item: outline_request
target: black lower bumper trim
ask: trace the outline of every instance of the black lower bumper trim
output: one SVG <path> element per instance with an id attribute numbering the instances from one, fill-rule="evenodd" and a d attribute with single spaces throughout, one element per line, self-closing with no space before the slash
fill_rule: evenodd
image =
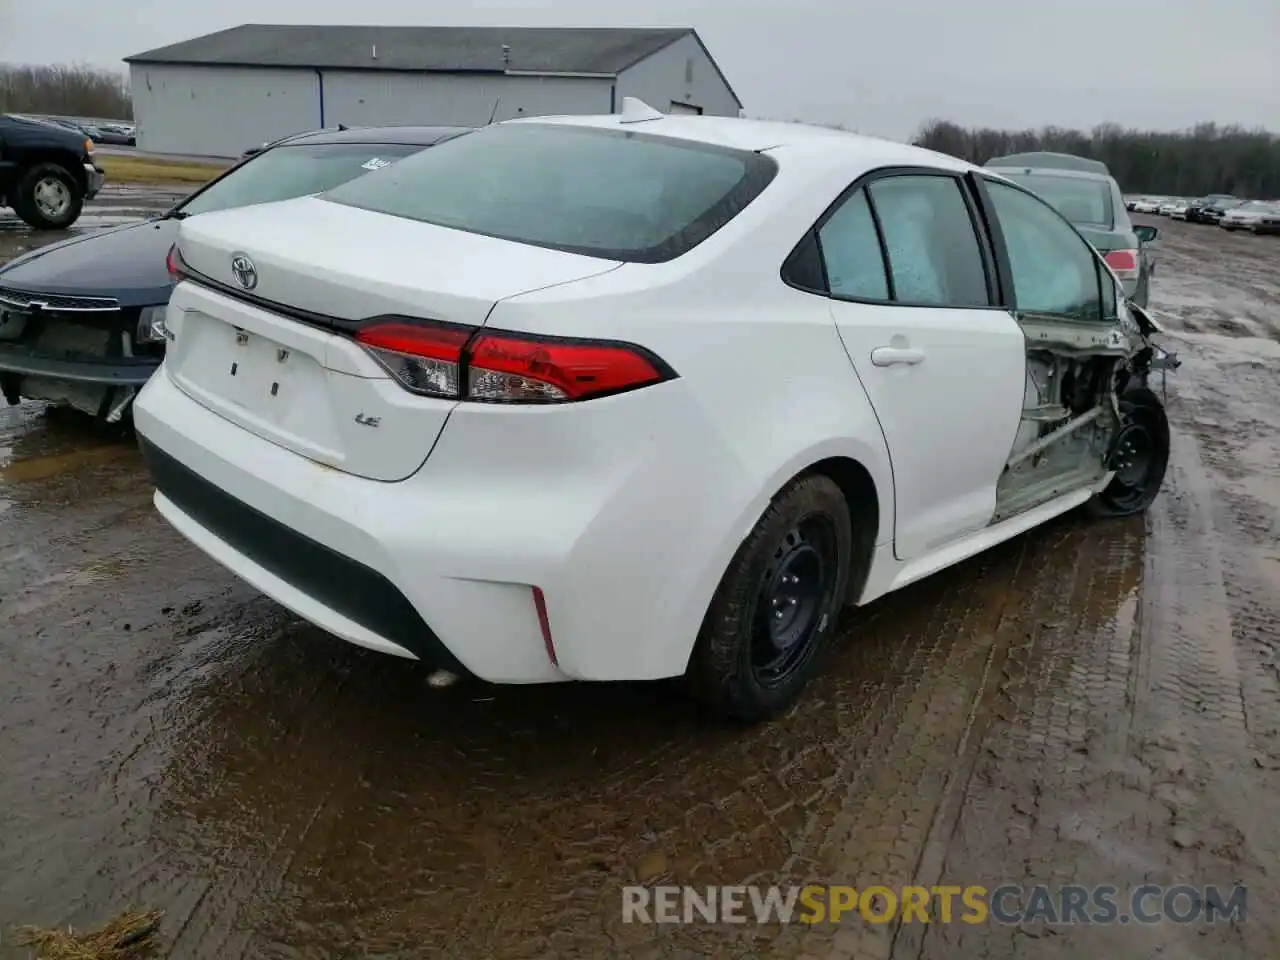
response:
<path id="1" fill-rule="evenodd" d="M 161 363 L 159 359 L 141 357 L 124 359 L 79 360 L 43 355 L 17 344 L 0 344 L 0 372 L 24 376 L 35 376 L 58 380 L 99 384 L 105 386 L 144 386 Z"/>
<path id="2" fill-rule="evenodd" d="M 157 489 L 207 530 L 251 560 L 292 586 L 376 634 L 407 649 L 427 665 L 463 675 L 468 673 L 428 626 L 401 591 L 382 574 L 295 531 L 219 489 L 139 435 L 139 444 Z"/>

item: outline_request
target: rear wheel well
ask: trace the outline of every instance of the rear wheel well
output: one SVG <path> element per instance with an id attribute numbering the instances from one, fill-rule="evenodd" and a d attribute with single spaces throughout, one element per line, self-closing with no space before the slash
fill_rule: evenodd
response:
<path id="1" fill-rule="evenodd" d="M 801 476 L 814 474 L 826 476 L 839 487 L 844 496 L 852 522 L 853 547 L 846 593 L 846 603 L 852 604 L 861 596 L 869 574 L 880 522 L 880 506 L 875 483 L 867 469 L 855 459 L 844 457 L 833 457 L 815 463 L 803 472 Z"/>

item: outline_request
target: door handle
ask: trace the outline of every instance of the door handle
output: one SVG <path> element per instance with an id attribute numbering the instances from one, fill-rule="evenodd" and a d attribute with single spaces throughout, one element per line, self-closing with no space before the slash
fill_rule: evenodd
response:
<path id="1" fill-rule="evenodd" d="M 883 367 L 894 365 L 918 365 L 926 358 L 922 349 L 907 347 L 880 347 L 872 350 L 871 355 L 871 360 L 874 366 Z"/>

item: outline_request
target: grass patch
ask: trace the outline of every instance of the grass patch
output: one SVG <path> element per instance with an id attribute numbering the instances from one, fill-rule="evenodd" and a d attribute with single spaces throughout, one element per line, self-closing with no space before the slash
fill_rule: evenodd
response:
<path id="1" fill-rule="evenodd" d="M 107 183 L 136 184 L 176 183 L 197 185 L 202 184 L 220 174 L 230 166 L 230 162 L 224 164 L 160 160 L 141 157 L 113 155 L 100 155 L 95 158 L 96 163 L 105 171 Z"/>
<path id="2" fill-rule="evenodd" d="M 84 934 L 77 934 L 70 930 L 50 930 L 27 927 L 18 931 L 20 944 L 35 948 L 37 960 L 131 960 L 148 956 L 155 947 L 155 937 L 161 915 L 159 911 L 146 912 L 128 911 L 99 930 Z"/>

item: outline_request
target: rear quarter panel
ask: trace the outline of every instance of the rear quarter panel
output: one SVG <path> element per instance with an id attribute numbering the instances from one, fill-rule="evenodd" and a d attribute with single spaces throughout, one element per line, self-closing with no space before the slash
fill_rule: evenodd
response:
<path id="1" fill-rule="evenodd" d="M 876 543 L 892 538 L 893 488 L 883 433 L 834 327 L 826 299 L 788 288 L 780 279 L 781 265 L 799 238 L 858 170 L 817 192 L 779 189 L 768 203 L 753 203 L 728 227 L 685 256 L 666 264 L 627 264 L 613 273 L 500 302 L 490 318 L 491 326 L 572 336 L 601 337 L 637 343 L 659 354 L 680 376 L 669 407 L 638 429 L 632 443 L 646 451 L 645 457 L 620 458 L 597 514 L 573 545 L 575 609 L 552 612 L 558 642 L 574 644 L 572 659 L 587 671 L 619 669 L 618 656 L 635 658 L 624 667 L 640 677 L 682 673 L 712 595 L 732 557 L 772 499 L 790 479 L 824 458 L 847 457 L 863 464 L 875 483 L 880 506 Z M 649 625 L 644 642 L 596 661 L 590 644 L 606 623 L 614 630 L 630 616 Z M 645 559 L 633 565 L 615 556 L 621 542 Z M 631 570 L 625 584 L 617 575 L 621 566 Z"/>

